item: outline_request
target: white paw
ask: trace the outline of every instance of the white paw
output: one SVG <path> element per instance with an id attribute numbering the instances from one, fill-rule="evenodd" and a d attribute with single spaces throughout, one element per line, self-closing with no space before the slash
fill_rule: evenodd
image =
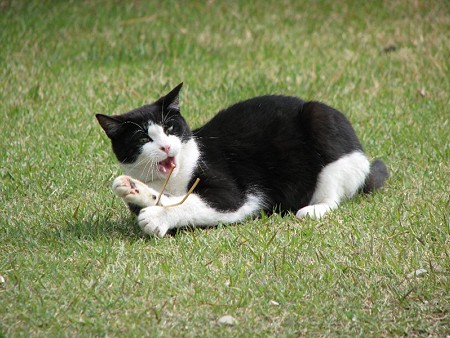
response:
<path id="1" fill-rule="evenodd" d="M 145 207 L 153 205 L 156 203 L 158 193 L 154 191 L 143 183 L 128 176 L 123 175 L 116 178 L 113 183 L 113 191 L 117 196 L 122 198 L 125 202 L 134 204 L 141 207 Z"/>
<path id="2" fill-rule="evenodd" d="M 331 208 L 329 204 L 321 203 L 323 204 L 318 204 L 307 206 L 301 209 L 296 213 L 296 217 L 300 218 L 309 217 L 313 219 L 319 219 L 323 217 Z"/>
<path id="3" fill-rule="evenodd" d="M 116 178 L 113 182 L 113 183 L 112 187 L 115 194 L 119 197 L 124 198 L 129 195 L 134 195 L 139 193 L 139 191 L 133 181 L 132 178 L 124 175 Z"/>
<path id="4" fill-rule="evenodd" d="M 138 217 L 138 223 L 141 228 L 146 234 L 153 235 L 160 237 L 164 237 L 167 232 L 170 228 L 168 223 L 166 209 L 162 207 L 158 206 L 152 206 L 143 209 L 140 213 Z"/>

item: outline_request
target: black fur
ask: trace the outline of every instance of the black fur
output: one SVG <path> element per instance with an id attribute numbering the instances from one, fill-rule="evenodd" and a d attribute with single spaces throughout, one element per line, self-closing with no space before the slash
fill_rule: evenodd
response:
<path id="1" fill-rule="evenodd" d="M 294 211 L 308 204 L 314 191 L 318 175 L 324 166 L 344 155 L 362 148 L 351 125 L 343 114 L 324 104 L 317 102 L 305 102 L 295 97 L 277 96 L 262 96 L 238 103 L 222 111 L 204 126 L 194 131 L 194 135 L 200 146 L 203 162 L 206 166 L 199 167 L 193 177 L 200 177 L 201 185 L 195 190 L 216 209 L 225 211 L 238 209 L 243 204 L 246 192 L 256 189 L 263 192 L 266 197 L 266 212 L 270 212 L 275 208 L 281 212 Z"/>
<path id="2" fill-rule="evenodd" d="M 133 214 L 138 215 L 139 215 L 139 214 L 142 209 L 143 208 L 135 204 L 129 203 L 127 203 L 127 205 L 129 209 Z"/>
<path id="3" fill-rule="evenodd" d="M 211 206 L 220 211 L 230 211 L 238 209 L 245 201 L 247 194 L 253 192 L 263 194 L 265 203 L 265 211 L 269 213 L 275 209 L 281 212 L 294 211 L 308 205 L 314 192 L 318 176 L 323 167 L 345 155 L 358 150 L 362 152 L 362 147 L 350 123 L 342 113 L 320 102 L 306 102 L 296 97 L 278 96 L 272 95 L 253 98 L 236 104 L 220 112 L 211 120 L 202 127 L 192 132 L 179 112 L 178 99 L 179 86 L 151 105 L 146 105 L 122 115 L 114 116 L 97 115 L 97 119 L 112 141 L 112 147 L 119 161 L 123 163 L 133 163 L 139 154 L 142 142 L 148 142 L 145 138 L 145 130 L 150 120 L 164 126 L 169 121 L 174 128 L 173 133 L 181 138 L 183 143 L 194 137 L 200 149 L 201 158 L 190 182 L 191 185 L 198 176 L 201 180 L 195 191 Z M 369 192 L 381 187 L 388 175 L 386 166 L 380 159 L 371 165 L 371 171 L 362 190 Z"/>

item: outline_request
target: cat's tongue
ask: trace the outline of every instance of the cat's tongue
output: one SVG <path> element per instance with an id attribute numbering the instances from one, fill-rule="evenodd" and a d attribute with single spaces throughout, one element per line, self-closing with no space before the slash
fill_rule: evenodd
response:
<path id="1" fill-rule="evenodd" d="M 158 164 L 160 172 L 164 173 L 168 173 L 170 170 L 176 166 L 174 157 L 169 157 L 163 161 L 159 162 Z"/>

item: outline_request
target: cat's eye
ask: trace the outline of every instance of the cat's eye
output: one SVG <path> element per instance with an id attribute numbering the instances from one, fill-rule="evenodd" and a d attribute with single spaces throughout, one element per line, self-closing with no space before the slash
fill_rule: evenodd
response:
<path id="1" fill-rule="evenodd" d="M 140 140 L 138 141 L 140 144 L 144 144 L 152 141 L 152 139 L 148 136 L 144 136 L 138 139 Z"/>
<path id="2" fill-rule="evenodd" d="M 174 126 L 167 126 L 165 129 L 166 134 L 173 132 L 174 128 Z"/>

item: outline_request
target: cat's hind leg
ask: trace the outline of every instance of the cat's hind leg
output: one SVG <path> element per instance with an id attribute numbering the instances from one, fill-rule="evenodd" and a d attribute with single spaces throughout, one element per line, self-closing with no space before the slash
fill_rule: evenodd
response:
<path id="1" fill-rule="evenodd" d="M 128 176 L 123 175 L 116 178 L 113 182 L 112 188 L 114 193 L 124 201 L 132 212 L 138 215 L 141 209 L 147 207 L 156 205 L 158 193 L 149 187 L 145 184 L 139 181 Z"/>
<path id="2" fill-rule="evenodd" d="M 354 151 L 325 166 L 319 174 L 315 190 L 309 205 L 300 209 L 295 216 L 302 218 L 308 216 L 312 218 L 321 218 L 330 210 L 337 208 L 338 204 L 345 198 L 349 198 L 356 194 L 364 185 L 366 178 L 369 174 L 370 170 L 370 163 L 364 154 L 360 151 Z"/>

